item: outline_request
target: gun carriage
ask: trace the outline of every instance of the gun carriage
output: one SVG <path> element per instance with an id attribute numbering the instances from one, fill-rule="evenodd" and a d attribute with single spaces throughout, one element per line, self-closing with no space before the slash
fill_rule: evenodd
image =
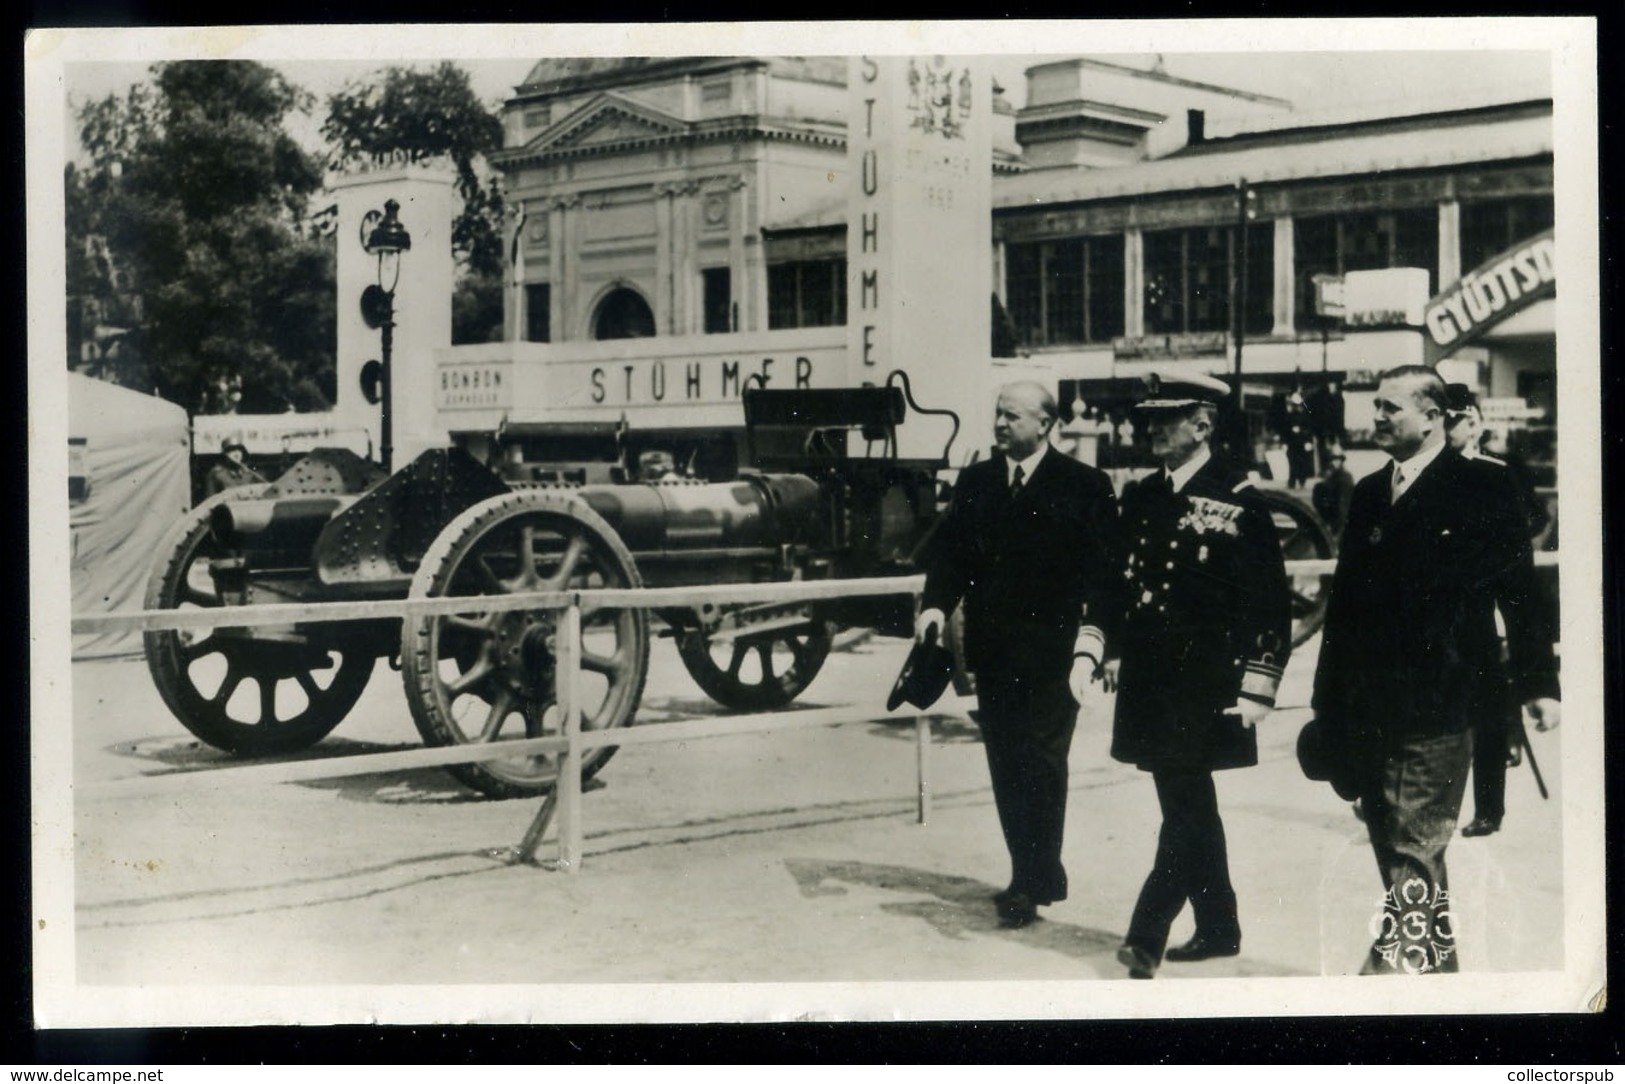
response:
<path id="1" fill-rule="evenodd" d="M 359 700 L 381 657 L 400 670 L 413 721 L 427 744 L 446 745 L 537 737 L 561 731 L 556 680 L 558 609 L 491 610 L 477 600 L 516 593 L 905 575 L 916 571 L 947 498 L 948 452 L 960 424 L 952 412 L 919 408 L 899 372 L 882 387 L 782 390 L 748 386 L 743 395 L 747 466 L 718 481 L 676 476 L 644 481 L 628 463 L 624 434 L 595 436 L 619 453 L 568 462 L 542 431 L 516 426 L 497 433 L 455 434 L 450 447 L 429 450 L 392 475 L 348 450 L 317 449 L 272 482 L 228 490 L 202 503 L 178 524 L 148 583 L 147 609 L 374 599 L 469 597 L 468 609 L 440 615 L 146 633 L 148 668 L 168 708 L 201 741 L 247 757 L 286 754 L 316 743 L 333 730 Z M 840 629 L 867 628 L 892 637 L 912 634 L 913 599 L 902 595 L 797 603 L 582 610 L 582 728 L 611 729 L 632 722 L 648 672 L 652 626 L 672 638 L 684 667 L 706 694 L 728 708 L 768 711 L 792 702 L 818 674 Z M 541 794 L 557 777 L 556 757 L 536 755 L 451 767 L 461 782 L 494 798 Z M 1304 504 L 1279 493 L 1271 497 L 1290 556 L 1330 556 L 1330 535 Z M 897 428 L 910 413 L 945 416 L 953 425 L 939 456 L 911 459 L 898 455 Z M 1298 638 L 1311 634 L 1323 610 L 1317 590 L 1299 596 Z M 584 758 L 583 775 L 594 775 L 616 751 L 608 746 Z"/>

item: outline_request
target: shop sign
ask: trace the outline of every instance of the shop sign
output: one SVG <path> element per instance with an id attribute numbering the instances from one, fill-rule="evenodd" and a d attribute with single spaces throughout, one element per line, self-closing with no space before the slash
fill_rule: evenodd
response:
<path id="1" fill-rule="evenodd" d="M 1486 261 L 1427 303 L 1424 314 L 1426 360 L 1430 365 L 1484 334 L 1491 328 L 1541 299 L 1555 295 L 1556 267 L 1554 230 L 1547 230 Z"/>
<path id="2" fill-rule="evenodd" d="M 1114 360 L 1154 360 L 1225 356 L 1229 347 L 1229 336 L 1225 331 L 1122 337 L 1113 339 Z"/>
<path id="3" fill-rule="evenodd" d="M 490 407 L 503 408 L 512 406 L 511 362 L 490 362 L 469 364 L 443 365 L 439 367 L 437 387 L 437 407 L 442 410 Z"/>

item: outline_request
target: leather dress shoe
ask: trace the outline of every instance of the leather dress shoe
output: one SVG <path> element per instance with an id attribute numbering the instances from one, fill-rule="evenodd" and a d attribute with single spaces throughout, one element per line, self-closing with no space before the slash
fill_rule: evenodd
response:
<path id="1" fill-rule="evenodd" d="M 1213 958 L 1239 955 L 1239 938 L 1223 938 L 1209 937 L 1198 933 L 1183 945 L 1172 947 L 1165 952 L 1165 959 L 1174 962 L 1192 962 Z"/>
<path id="2" fill-rule="evenodd" d="M 1116 952 L 1117 961 L 1127 967 L 1130 979 L 1152 979 L 1159 964 L 1146 950 L 1132 944 L 1124 943 Z"/>
<path id="3" fill-rule="evenodd" d="M 1030 925 L 1038 920 L 1037 903 L 1025 893 L 1017 892 L 1009 892 L 997 905 L 1000 926 L 1009 929 L 1019 929 Z"/>
<path id="4" fill-rule="evenodd" d="M 1064 892 L 1059 895 L 1046 895 L 1024 891 L 1012 885 L 996 893 L 992 898 L 995 905 L 1001 908 L 1018 896 L 1027 897 L 1035 906 L 1047 906 L 1065 898 Z"/>
<path id="5" fill-rule="evenodd" d="M 1461 835 L 1468 837 L 1474 837 L 1485 836 L 1497 832 L 1500 827 L 1500 820 L 1486 817 L 1476 817 L 1461 829 Z"/>

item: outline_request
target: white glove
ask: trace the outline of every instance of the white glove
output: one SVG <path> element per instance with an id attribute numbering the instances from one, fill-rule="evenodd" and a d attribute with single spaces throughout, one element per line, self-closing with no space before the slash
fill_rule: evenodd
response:
<path id="1" fill-rule="evenodd" d="M 1237 702 L 1229 708 L 1225 710 L 1224 714 L 1238 716 L 1244 727 L 1251 730 L 1270 713 L 1272 708 L 1268 705 L 1243 697 L 1238 697 Z"/>
<path id="2" fill-rule="evenodd" d="M 930 608 L 922 611 L 916 619 L 915 634 L 915 642 L 925 643 L 929 637 L 939 645 L 942 641 L 942 634 L 946 624 L 946 617 L 940 609 Z M 932 629 L 936 630 L 935 635 L 931 636 Z"/>
<path id="3" fill-rule="evenodd" d="M 1560 702 L 1553 698 L 1534 698 L 1524 704 L 1524 709 L 1533 721 L 1537 731 L 1544 732 L 1557 728 L 1561 720 L 1561 711 Z"/>
<path id="4" fill-rule="evenodd" d="M 1074 657 L 1069 677 L 1069 685 L 1071 694 L 1080 707 L 1092 698 L 1091 691 L 1096 685 L 1100 670 L 1100 666 L 1092 656 L 1078 655 Z"/>
<path id="5" fill-rule="evenodd" d="M 1120 659 L 1110 659 L 1100 666 L 1100 678 L 1102 690 L 1108 693 L 1115 692 L 1119 683 Z"/>

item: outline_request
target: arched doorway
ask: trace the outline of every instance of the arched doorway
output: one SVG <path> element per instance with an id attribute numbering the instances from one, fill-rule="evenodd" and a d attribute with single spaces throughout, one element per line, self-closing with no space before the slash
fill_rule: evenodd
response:
<path id="1" fill-rule="evenodd" d="M 603 340 L 654 336 L 656 331 L 654 316 L 649 305 L 635 290 L 625 287 L 618 287 L 605 296 L 598 307 L 593 326 L 595 340 Z"/>

